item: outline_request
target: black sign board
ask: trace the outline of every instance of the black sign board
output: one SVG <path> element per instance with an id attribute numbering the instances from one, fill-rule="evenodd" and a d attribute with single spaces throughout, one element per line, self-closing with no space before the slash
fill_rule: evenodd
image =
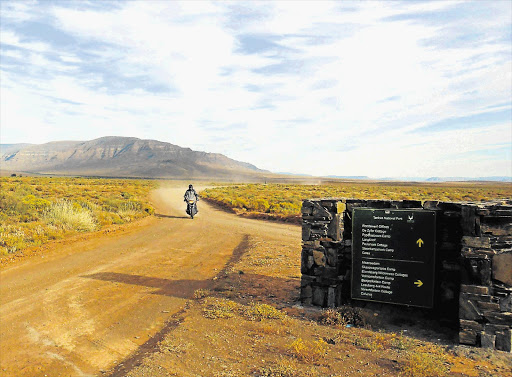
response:
<path id="1" fill-rule="evenodd" d="M 396 210 L 357 208 L 353 210 L 352 247 L 352 274 L 351 295 L 353 299 L 426 307 L 433 307 L 435 242 L 435 212 L 424 210 Z"/>

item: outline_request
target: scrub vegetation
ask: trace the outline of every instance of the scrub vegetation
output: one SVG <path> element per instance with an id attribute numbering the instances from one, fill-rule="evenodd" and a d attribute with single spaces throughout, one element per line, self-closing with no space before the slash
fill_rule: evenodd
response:
<path id="1" fill-rule="evenodd" d="M 361 199 L 419 200 L 458 201 L 466 201 L 477 202 L 495 199 L 512 199 L 512 184 L 508 183 L 469 182 L 459 183 L 410 183 L 342 182 L 317 185 L 279 184 L 255 184 L 233 185 L 207 189 L 201 192 L 201 197 L 223 207 L 228 208 L 240 214 L 246 214 L 252 217 L 271 218 L 298 222 L 300 218 L 302 199 L 333 197 Z"/>
<path id="2" fill-rule="evenodd" d="M 382 312 L 377 316 L 373 309 L 347 306 L 327 309 L 297 306 L 300 281 L 300 240 L 295 244 L 283 244 L 280 240 L 250 235 L 244 254 L 230 268 L 219 273 L 209 287 L 196 290 L 182 312 L 180 325 L 164 335 L 155 351 L 140 361 L 139 365 L 128 373 L 128 377 L 150 376 L 277 377 L 340 377 L 345 376 L 418 377 L 507 376 L 512 364 L 506 353 L 456 345 L 456 332 L 432 324 L 426 317 L 414 318 L 409 310 L 397 308 L 387 313 Z M 272 256 L 270 264 L 253 264 L 262 256 Z"/>
<path id="3" fill-rule="evenodd" d="M 33 177 L 1 177 L 0 182 L 0 255 L 11 254 L 33 246 L 39 246 L 47 242 L 80 232 L 88 232 L 101 229 L 114 224 L 124 224 L 153 213 L 155 209 L 148 203 L 148 194 L 155 184 L 148 181 L 136 180 Z"/>

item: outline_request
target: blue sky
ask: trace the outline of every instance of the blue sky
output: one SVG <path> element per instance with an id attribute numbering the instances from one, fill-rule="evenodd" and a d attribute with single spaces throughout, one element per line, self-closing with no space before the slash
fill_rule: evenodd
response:
<path id="1" fill-rule="evenodd" d="M 472 176 L 512 176 L 512 1 L 444 1 L 272 2 L 82 1 L 19 1 L 0 1 L 0 79 L 0 143 L 41 143 L 59 140 L 85 140 L 114 135 L 154 139 L 207 152 L 217 152 L 271 171 L 324 175 L 348 175 L 377 177 Z"/>

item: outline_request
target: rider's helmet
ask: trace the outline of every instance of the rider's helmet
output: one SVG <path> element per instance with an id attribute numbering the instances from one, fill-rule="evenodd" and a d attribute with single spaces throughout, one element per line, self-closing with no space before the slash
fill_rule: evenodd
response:
<path id="1" fill-rule="evenodd" d="M 193 189 L 193 185 L 191 183 L 189 186 L 189 189 Z"/>

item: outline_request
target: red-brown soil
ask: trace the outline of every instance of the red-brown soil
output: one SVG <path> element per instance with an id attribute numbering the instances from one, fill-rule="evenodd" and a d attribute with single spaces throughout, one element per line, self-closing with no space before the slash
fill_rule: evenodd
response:
<path id="1" fill-rule="evenodd" d="M 298 306 L 301 230 L 299 226 L 241 218 L 199 202 L 199 215 L 193 220 L 185 216 L 182 198 L 184 188 L 163 188 L 154 192 L 153 203 L 157 209 L 156 216 L 111 232 L 100 232 L 59 243 L 3 266 L 0 276 L 0 376 L 304 376 L 397 375 L 413 351 L 429 345 L 424 334 L 410 327 L 410 343 L 403 350 L 393 346 L 394 336 L 390 331 L 382 333 L 359 328 L 319 325 L 315 320 L 321 311 Z M 453 347 L 447 354 L 446 362 L 452 376 L 508 376 L 511 365 L 508 354 Z M 244 314 L 253 302 L 271 305 L 287 315 L 279 319 L 250 318 Z M 327 342 L 327 348 L 310 360 L 301 358 L 290 344 L 300 338 L 309 347 L 320 340 Z M 224 318 L 206 318 L 205 312 L 214 300 L 238 307 Z"/>

